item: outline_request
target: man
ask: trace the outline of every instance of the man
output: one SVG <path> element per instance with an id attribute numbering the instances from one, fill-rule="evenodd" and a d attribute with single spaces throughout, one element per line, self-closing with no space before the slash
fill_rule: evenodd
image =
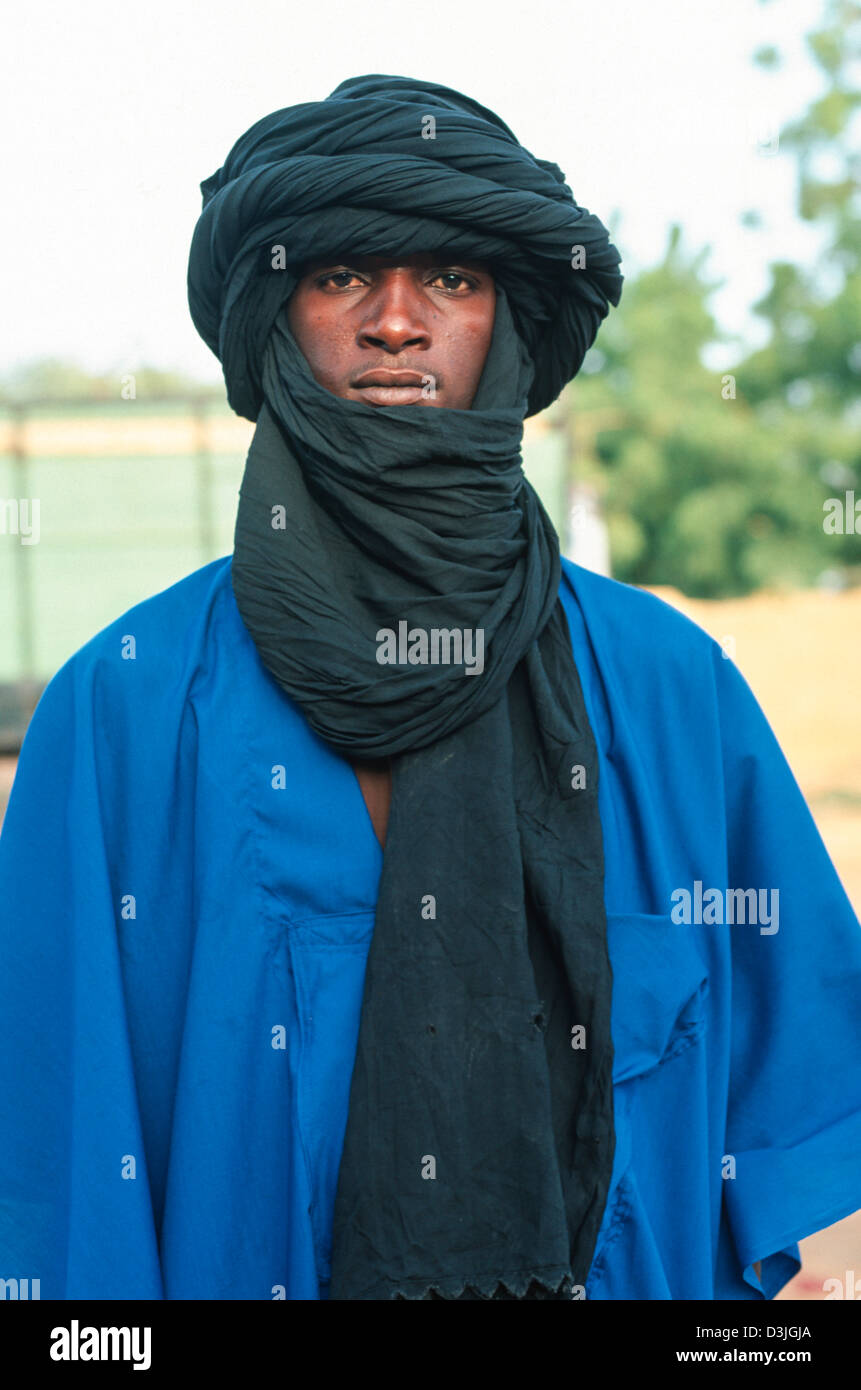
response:
<path id="1" fill-rule="evenodd" d="M 5 1042 L 1 1064 L 0 1275 L 42 1279 L 42 1297 L 265 1299 L 752 1299 L 773 1296 L 799 1267 L 797 1240 L 860 1207 L 859 927 L 777 743 L 743 679 L 704 632 L 652 597 L 560 561 L 555 533 L 519 465 L 523 418 L 548 405 L 577 370 L 621 284 L 617 254 L 599 220 L 577 206 L 556 165 L 533 158 L 494 114 L 445 86 L 372 75 L 343 82 L 327 100 L 274 113 L 242 136 L 205 192 L 188 268 L 191 314 L 222 362 L 233 408 L 257 422 L 240 496 L 234 552 L 133 609 L 82 648 L 49 684 L 27 734 L 0 848 Z"/>

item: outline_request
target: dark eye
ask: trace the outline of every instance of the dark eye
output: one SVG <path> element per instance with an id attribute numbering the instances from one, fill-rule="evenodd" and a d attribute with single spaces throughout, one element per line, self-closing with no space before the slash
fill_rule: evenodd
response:
<path id="1" fill-rule="evenodd" d="M 438 281 L 444 281 L 443 288 L 448 290 L 457 291 L 462 287 L 469 289 L 477 288 L 477 282 L 473 279 L 460 272 L 452 270 L 437 272 L 431 283 Z M 453 282 L 460 282 L 460 285 Z"/>
<path id="2" fill-rule="evenodd" d="M 350 280 L 358 280 L 359 278 L 355 273 L 348 270 L 342 270 L 323 274 L 315 277 L 315 283 L 318 287 L 322 287 L 331 282 L 337 288 L 348 288 Z"/>

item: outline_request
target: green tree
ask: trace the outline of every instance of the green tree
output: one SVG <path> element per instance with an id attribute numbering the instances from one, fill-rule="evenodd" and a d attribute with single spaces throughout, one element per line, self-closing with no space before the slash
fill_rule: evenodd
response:
<path id="1" fill-rule="evenodd" d="M 858 447 L 861 298 L 859 271 L 858 155 L 853 148 L 852 125 L 861 95 L 852 89 L 849 74 L 861 30 L 861 7 L 846 0 L 829 0 L 822 28 L 808 37 L 811 54 L 824 73 L 827 88 L 803 116 L 780 132 L 781 147 L 798 159 L 798 215 L 824 226 L 827 244 L 817 265 L 802 267 L 781 263 L 771 266 L 769 290 L 755 308 L 771 327 L 767 347 L 744 357 L 731 372 L 716 374 L 704 366 L 710 345 L 732 343 L 719 332 L 707 304 L 717 284 L 704 276 L 705 251 L 685 252 L 679 227 L 672 228 L 662 263 L 626 281 L 620 307 L 603 325 L 599 342 L 564 399 L 574 439 L 575 472 L 600 488 L 610 531 L 614 573 L 623 580 L 644 585 L 671 584 L 692 595 L 708 597 L 746 593 L 759 586 L 814 582 L 825 570 L 857 563 L 859 537 L 825 535 L 823 502 L 838 489 L 860 488 Z M 762 67 L 778 67 L 780 54 L 774 46 L 754 56 Z M 827 173 L 815 156 L 828 151 Z"/>
<path id="2" fill-rule="evenodd" d="M 740 373 L 760 419 L 790 436 L 803 468 L 819 484 L 818 526 L 821 530 L 825 499 L 852 491 L 861 500 L 861 228 L 861 143 L 858 139 L 861 93 L 853 83 L 853 69 L 861 59 L 861 6 L 853 0 L 827 0 L 821 27 L 807 37 L 808 50 L 824 76 L 824 90 L 803 115 L 780 131 L 780 148 L 794 156 L 798 171 L 797 211 L 801 218 L 824 229 L 825 247 L 813 264 L 802 267 L 783 262 L 771 266 L 771 285 L 755 308 L 772 329 L 768 345 L 746 361 Z M 845 529 L 843 534 L 824 536 L 823 564 L 858 571 L 860 536 Z M 764 67 L 780 66 L 779 50 L 755 55 Z"/>

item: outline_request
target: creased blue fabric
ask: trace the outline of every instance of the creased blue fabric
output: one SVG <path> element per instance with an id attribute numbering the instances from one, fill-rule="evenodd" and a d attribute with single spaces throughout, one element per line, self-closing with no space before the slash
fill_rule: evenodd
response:
<path id="1" fill-rule="evenodd" d="M 327 1297 L 334 1197 L 382 857 L 352 769 L 319 738 L 265 670 L 235 607 L 228 555 L 130 611 L 80 650 L 50 682 L 27 733 L 0 843 L 0 1278 L 40 1278 L 42 1298 L 315 1299 Z M 762 1299 L 752 1264 L 761 1260 L 767 1298 L 799 1268 L 797 1241 L 861 1207 L 861 1016 L 861 930 L 776 740 L 743 678 L 706 634 L 657 599 L 564 562 L 560 591 L 600 760 L 608 942 L 613 968 L 614 1091 L 617 1149 L 610 1192 L 586 1288 L 590 1300 Z M 780 890 L 780 930 L 770 937 L 746 926 L 677 925 L 670 920 L 670 892 L 697 879 L 714 886 L 768 885 Z M 136 636 L 137 660 L 122 660 L 123 637 Z M 722 1177 L 724 1155 L 736 1156 L 736 1177 Z"/>

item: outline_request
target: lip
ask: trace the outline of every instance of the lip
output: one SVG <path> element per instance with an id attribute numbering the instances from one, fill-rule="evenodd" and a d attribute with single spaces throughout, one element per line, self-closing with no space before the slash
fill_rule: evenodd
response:
<path id="1" fill-rule="evenodd" d="M 414 404 L 423 400 L 423 383 L 424 379 L 420 373 L 404 369 L 377 368 L 368 370 L 353 380 L 353 387 L 361 392 L 362 399 L 367 403 L 385 406 Z"/>
<path id="2" fill-rule="evenodd" d="M 420 402 L 422 398 L 422 388 L 418 386 L 391 385 L 385 386 L 370 385 L 357 388 L 360 392 L 362 401 L 368 403 L 376 405 L 406 405 Z"/>
<path id="3" fill-rule="evenodd" d="M 423 378 L 421 374 L 414 371 L 379 368 L 381 369 L 370 369 L 355 378 L 352 384 L 360 389 L 369 386 L 392 387 L 422 386 Z"/>

